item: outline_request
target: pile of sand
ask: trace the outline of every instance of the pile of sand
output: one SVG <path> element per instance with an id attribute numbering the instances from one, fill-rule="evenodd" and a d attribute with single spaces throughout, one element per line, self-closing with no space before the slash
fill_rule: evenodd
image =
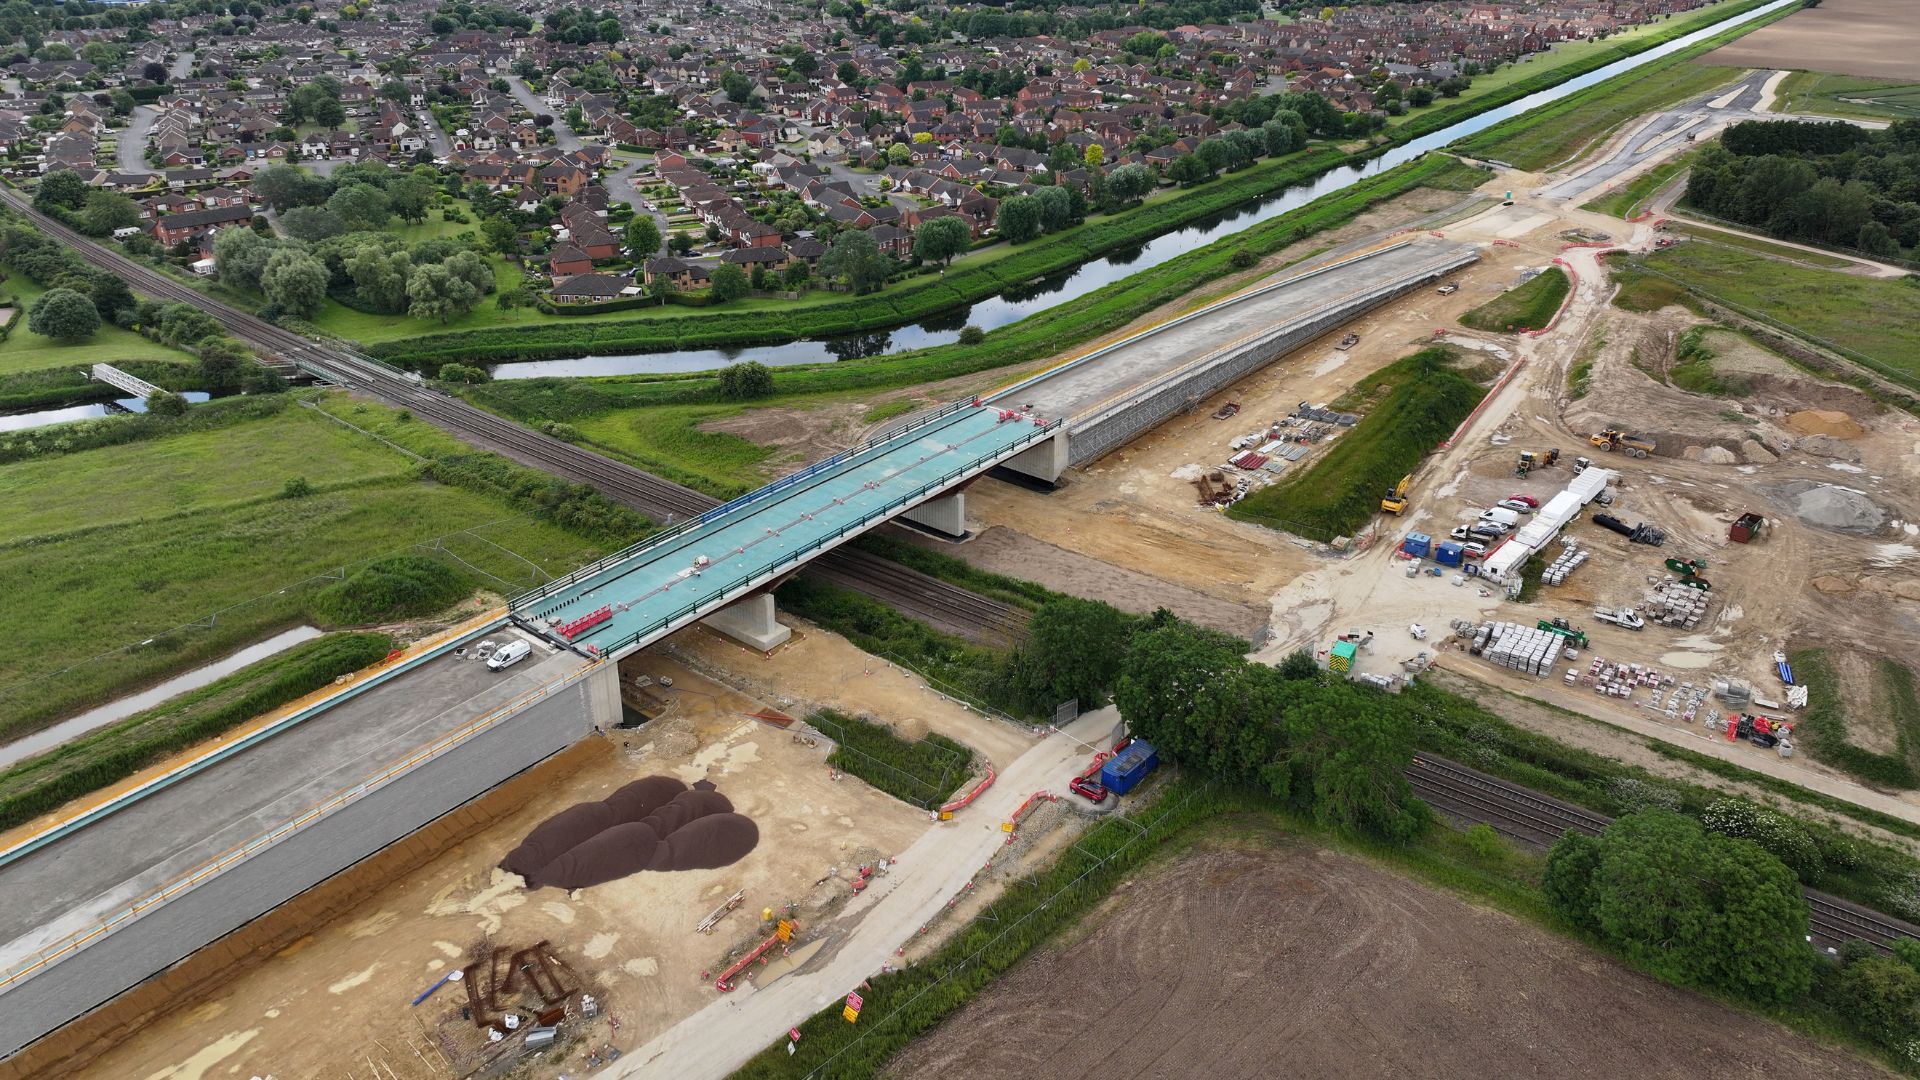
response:
<path id="1" fill-rule="evenodd" d="M 1736 464 L 1740 459 L 1731 451 L 1715 444 L 1702 447 L 1689 446 L 1681 455 L 1688 460 L 1714 464 Z"/>
<path id="2" fill-rule="evenodd" d="M 1843 439 L 1857 438 L 1865 434 L 1865 429 L 1845 413 L 1834 410 L 1804 410 L 1789 415 L 1785 421 L 1786 426 L 1804 435 L 1823 435 Z"/>
<path id="3" fill-rule="evenodd" d="M 1886 517 L 1883 509 L 1862 493 L 1831 485 L 1807 485 L 1790 498 L 1795 516 L 1810 525 L 1844 531 L 1870 532 L 1882 525 Z"/>
<path id="4" fill-rule="evenodd" d="M 1747 439 L 1742 442 L 1741 451 L 1747 462 L 1755 464 L 1769 464 L 1774 463 L 1778 460 L 1777 456 L 1758 440 L 1754 439 Z"/>
<path id="5" fill-rule="evenodd" d="M 500 864 L 501 868 L 524 878 L 530 888 L 553 886 L 571 890 L 600 884 L 646 870 L 667 871 L 716 868 L 738 861 L 757 846 L 757 826 L 749 819 L 732 811 L 732 803 L 704 782 L 692 790 L 675 778 L 654 775 L 624 786 L 602 801 L 575 805 L 541 823 Z"/>

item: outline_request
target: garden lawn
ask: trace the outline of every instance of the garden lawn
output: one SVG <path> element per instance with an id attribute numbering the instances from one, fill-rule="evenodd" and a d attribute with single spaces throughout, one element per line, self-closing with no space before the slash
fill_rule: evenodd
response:
<path id="1" fill-rule="evenodd" d="M 1766 316 L 1800 332 L 1851 349 L 1911 380 L 1920 378 L 1920 291 L 1903 279 L 1876 279 L 1794 265 L 1773 259 L 1757 259 L 1742 249 L 1691 241 L 1646 257 L 1645 265 L 1705 294 L 1707 299 L 1721 298 Z"/>
<path id="2" fill-rule="evenodd" d="M 88 366 L 94 363 L 144 359 L 193 364 L 196 359 L 189 354 L 149 340 L 132 331 L 106 323 L 87 339 L 67 345 L 29 332 L 24 312 L 8 339 L 0 343 L 0 375 L 69 366 Z M 45 290 L 18 272 L 9 270 L 6 281 L 0 284 L 0 292 L 12 296 L 14 305 L 28 308 Z"/>
<path id="3" fill-rule="evenodd" d="M 25 538 L 148 519 L 251 500 L 279 492 L 289 478 L 302 477 L 318 488 L 373 477 L 395 478 L 406 474 L 411 463 L 404 456 L 304 408 L 291 408 L 278 415 L 223 428 L 0 465 L 0 501 L 11 508 L 0 520 L 0 544 L 16 543 Z"/>

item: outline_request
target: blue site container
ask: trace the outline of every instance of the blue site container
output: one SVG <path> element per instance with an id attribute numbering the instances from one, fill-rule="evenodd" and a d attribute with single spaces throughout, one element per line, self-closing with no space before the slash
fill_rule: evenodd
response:
<path id="1" fill-rule="evenodd" d="M 1136 739 L 1125 749 L 1104 764 L 1101 771 L 1101 784 L 1115 794 L 1125 794 L 1138 785 L 1158 764 L 1157 750 L 1145 740 Z"/>
<path id="2" fill-rule="evenodd" d="M 1443 542 L 1436 547 L 1434 557 L 1438 563 L 1448 566 L 1457 566 L 1462 563 L 1464 550 L 1463 545 L 1452 542 Z"/>
<path id="3" fill-rule="evenodd" d="M 1400 548 L 1407 554 L 1417 558 L 1425 558 L 1430 554 L 1432 541 L 1430 535 L 1418 533 L 1409 533 Z"/>

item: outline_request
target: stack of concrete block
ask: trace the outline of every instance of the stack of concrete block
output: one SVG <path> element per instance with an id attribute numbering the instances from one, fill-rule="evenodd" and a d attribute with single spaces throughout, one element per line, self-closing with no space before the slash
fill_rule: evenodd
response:
<path id="1" fill-rule="evenodd" d="M 1486 624 L 1487 642 L 1481 656 L 1489 662 L 1510 669 L 1538 676 L 1550 675 L 1565 643 L 1565 638 L 1537 628 L 1504 621 Z"/>
<path id="2" fill-rule="evenodd" d="M 1546 568 L 1542 575 L 1542 582 L 1547 585 L 1556 586 L 1562 584 L 1573 571 L 1587 560 L 1590 552 L 1579 548 L 1570 539 L 1561 554 Z"/>
<path id="3" fill-rule="evenodd" d="M 1676 579 L 1668 578 L 1646 593 L 1642 611 L 1647 620 L 1666 626 L 1693 630 L 1705 615 L 1710 604 L 1710 597 L 1707 592 L 1682 584 Z"/>

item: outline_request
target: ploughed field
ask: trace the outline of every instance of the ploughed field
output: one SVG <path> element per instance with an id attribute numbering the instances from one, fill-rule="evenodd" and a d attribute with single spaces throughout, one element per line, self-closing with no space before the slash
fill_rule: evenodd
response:
<path id="1" fill-rule="evenodd" d="M 1024 961 L 891 1064 L 887 1076 L 1084 1078 L 1309 1076 L 1316 1077 L 1818 1077 L 1829 1080 L 1889 1075 L 1874 1065 L 1698 995 L 1659 984 L 1571 940 L 1350 858 L 1272 833 L 1254 840 L 1213 840 L 1124 884 L 1082 926 Z"/>
<path id="2" fill-rule="evenodd" d="M 1819 5 L 1737 39 L 1708 55 L 1706 63 L 1801 70 L 1892 79 L 1920 79 L 1920 20 L 1909 0 L 1827 0 Z"/>

